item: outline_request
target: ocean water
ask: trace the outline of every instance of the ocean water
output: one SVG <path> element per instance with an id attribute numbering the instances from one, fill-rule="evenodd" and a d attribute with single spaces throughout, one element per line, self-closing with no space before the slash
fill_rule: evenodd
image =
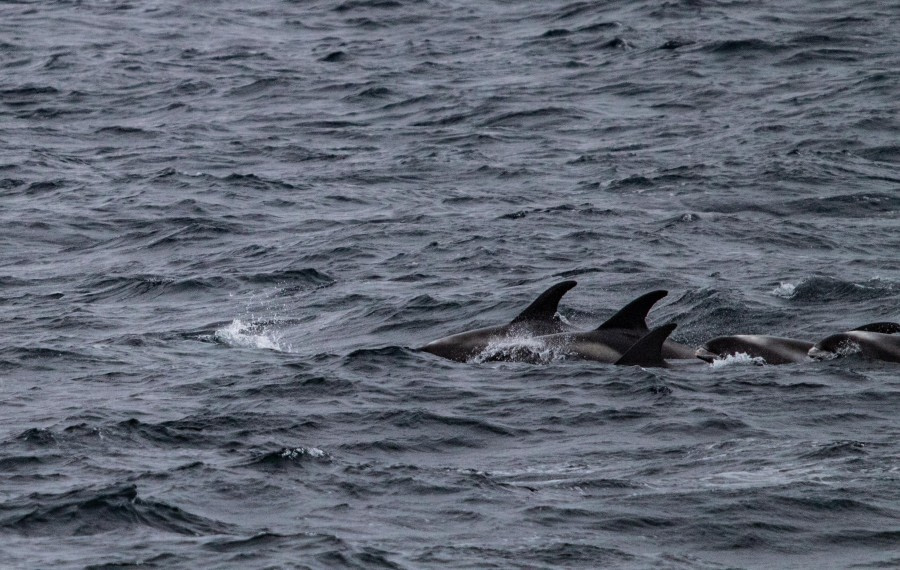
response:
<path id="1" fill-rule="evenodd" d="M 756 333 L 815 339 L 872 321 L 900 320 L 900 6 L 888 1 L 441 1 L 427 0 L 147 2 L 91 1 L 2 2 L 0 13 L 0 568 L 894 568 L 900 564 L 900 367 L 856 358 L 772 367 L 738 358 L 714 365 L 642 370 L 560 358 L 546 364 L 445 361 L 413 349 L 440 336 L 507 321 L 555 281 L 578 280 L 559 310 L 574 325 L 591 329 L 636 295 L 662 288 L 670 294 L 650 315 L 651 324 L 678 322 L 674 339 L 695 345 L 720 334 Z"/>

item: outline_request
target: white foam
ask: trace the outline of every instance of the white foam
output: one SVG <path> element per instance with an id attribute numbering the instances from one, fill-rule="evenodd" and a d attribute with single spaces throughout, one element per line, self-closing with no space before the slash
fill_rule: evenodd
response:
<path id="1" fill-rule="evenodd" d="M 555 313 L 554 317 L 564 324 L 569 325 L 571 326 L 571 322 L 563 315 L 561 313 L 557 312 L 558 313 Z"/>
<path id="2" fill-rule="evenodd" d="M 753 357 L 746 353 L 737 353 L 721 358 L 717 358 L 711 362 L 711 366 L 715 368 L 734 365 L 765 365 L 766 363 L 764 358 L 760 357 Z"/>
<path id="3" fill-rule="evenodd" d="M 849 341 L 842 342 L 839 347 L 837 353 L 839 356 L 844 357 L 861 352 L 862 350 L 861 346 L 856 342 L 851 340 L 847 340 Z"/>
<path id="4" fill-rule="evenodd" d="M 539 338 L 513 335 L 492 340 L 482 352 L 471 359 L 472 362 L 481 363 L 501 360 L 508 361 L 531 362 L 545 364 L 553 360 L 555 356 L 555 351 Z"/>
<path id="5" fill-rule="evenodd" d="M 283 342 L 281 336 L 278 332 L 267 327 L 251 323 L 246 323 L 239 319 L 235 319 L 227 327 L 216 330 L 213 336 L 215 340 L 232 347 L 267 349 L 282 352 L 293 352 L 291 345 Z"/>
<path id="6" fill-rule="evenodd" d="M 835 353 L 835 357 L 844 357 L 859 353 L 862 351 L 860 344 L 853 340 L 849 339 L 840 343 Z"/>
<path id="7" fill-rule="evenodd" d="M 776 288 L 771 291 L 771 294 L 777 297 L 788 299 L 793 297 L 796 289 L 796 285 L 789 283 L 785 282 L 781 282 Z"/>
<path id="8" fill-rule="evenodd" d="M 799 482 L 824 485 L 830 484 L 839 475 L 818 464 L 805 464 L 788 467 L 761 467 L 755 468 L 751 471 L 722 471 L 696 477 L 695 481 L 700 488 L 709 488 L 742 489 L 777 486 L 791 484 Z M 688 482 L 686 486 L 693 486 Z"/>
<path id="9" fill-rule="evenodd" d="M 813 359 L 822 361 L 825 360 L 832 360 L 840 356 L 836 353 L 820 349 L 814 346 L 808 352 L 808 356 Z"/>
<path id="10" fill-rule="evenodd" d="M 318 448 L 311 448 L 297 447 L 299 448 L 287 449 L 287 448 L 282 451 L 281 456 L 283 458 L 294 460 L 304 456 L 315 458 L 323 458 L 327 456 L 326 452 Z"/>

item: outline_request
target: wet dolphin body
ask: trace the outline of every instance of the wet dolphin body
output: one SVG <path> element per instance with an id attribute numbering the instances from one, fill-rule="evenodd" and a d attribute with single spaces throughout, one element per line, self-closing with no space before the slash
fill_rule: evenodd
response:
<path id="1" fill-rule="evenodd" d="M 585 332 L 568 332 L 540 338 L 547 346 L 573 356 L 613 363 L 646 335 L 651 332 L 646 323 L 647 315 L 656 302 L 667 295 L 667 291 L 659 290 L 645 294 L 632 301 L 594 330 Z M 692 348 L 664 338 L 662 349 L 662 357 L 672 359 L 695 359 L 695 352 Z"/>
<path id="2" fill-rule="evenodd" d="M 739 354 L 746 354 L 751 357 L 762 358 L 768 364 L 776 365 L 809 361 L 814 355 L 809 353 L 814 347 L 814 343 L 802 340 L 760 335 L 735 335 L 718 337 L 707 342 L 697 350 L 697 357 L 710 362 L 716 359 Z M 887 334 L 900 332 L 900 324 L 888 322 L 877 322 L 864 325 L 842 334 L 858 333 Z M 822 353 L 817 353 L 816 358 L 834 358 L 836 354 L 826 356 Z M 877 337 L 873 337 L 870 342 L 877 344 Z M 827 353 L 829 351 L 823 347 L 819 348 Z"/>
<path id="3" fill-rule="evenodd" d="M 649 332 L 625 352 L 614 364 L 619 365 L 633 365 L 645 367 L 654 367 L 665 368 L 669 366 L 663 356 L 668 336 L 676 327 L 675 322 L 655 328 Z"/>
<path id="4" fill-rule="evenodd" d="M 480 354 L 493 342 L 512 337 L 532 337 L 563 332 L 573 328 L 561 320 L 557 314 L 558 305 L 563 295 L 575 286 L 578 282 L 571 280 L 554 285 L 541 294 L 537 299 L 508 324 L 477 329 L 438 339 L 423 346 L 420 350 L 455 361 L 464 362 Z"/>
<path id="5" fill-rule="evenodd" d="M 894 323 L 872 323 L 850 331 L 829 336 L 819 342 L 809 350 L 809 356 L 818 360 L 831 359 L 850 354 L 859 353 L 864 357 L 870 359 L 894 362 L 900 362 L 900 328 L 900 324 Z"/>
<path id="6" fill-rule="evenodd" d="M 646 367 L 669 367 L 663 356 L 664 344 L 671 333 L 677 326 L 673 322 L 651 330 L 630 346 L 625 347 L 620 337 L 607 336 L 611 343 L 602 342 L 593 330 L 587 333 L 559 334 L 541 338 L 548 346 L 571 357 L 620 365 L 632 365 Z"/>
<path id="7" fill-rule="evenodd" d="M 708 341 L 695 352 L 697 357 L 708 362 L 733 355 L 744 354 L 756 358 L 762 358 L 766 363 L 775 365 L 801 362 L 809 360 L 807 354 L 814 343 L 802 340 L 761 335 L 734 335 L 717 337 Z"/>

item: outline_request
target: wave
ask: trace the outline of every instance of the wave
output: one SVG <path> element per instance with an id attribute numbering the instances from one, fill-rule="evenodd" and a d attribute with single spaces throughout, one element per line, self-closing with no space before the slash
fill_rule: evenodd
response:
<path id="1" fill-rule="evenodd" d="M 830 277 L 816 276 L 804 279 L 797 284 L 783 282 L 772 291 L 772 295 L 797 302 L 821 304 L 825 303 L 865 301 L 900 296 L 900 286 L 896 283 L 879 279 L 873 279 L 863 282 L 853 282 Z"/>
<path id="2" fill-rule="evenodd" d="M 348 100 L 379 100 L 389 98 L 397 95 L 394 91 L 386 87 L 377 85 L 373 85 L 362 90 L 357 93 L 346 98 Z"/>
<path id="3" fill-rule="evenodd" d="M 409 348 L 400 346 L 388 346 L 384 347 L 367 349 L 358 349 L 351 352 L 344 357 L 344 363 L 356 370 L 378 370 L 380 366 L 395 366 L 408 359 L 411 355 L 416 354 L 415 351 Z"/>
<path id="4" fill-rule="evenodd" d="M 82 352 L 71 350 L 64 350 L 46 347 L 12 346 L 0 349 L 0 356 L 4 362 L 16 363 L 20 366 L 35 367 L 39 368 L 44 365 L 51 366 L 60 362 L 71 363 L 76 362 L 88 365 L 115 362 L 113 359 L 99 357 L 87 352 Z"/>
<path id="5" fill-rule="evenodd" d="M 301 468 L 312 465 L 323 465 L 331 463 L 332 459 L 330 455 L 321 449 L 314 447 L 301 447 L 291 448 L 285 447 L 278 450 L 264 453 L 257 456 L 244 464 L 244 466 L 257 467 L 268 469 L 279 469 L 291 467 Z"/>
<path id="6" fill-rule="evenodd" d="M 30 536 L 89 536 L 138 527 L 152 528 L 157 531 L 191 536 L 223 534 L 232 531 L 231 525 L 194 514 L 163 502 L 141 498 L 135 485 L 118 485 L 106 487 L 86 487 L 58 494 L 47 494 L 33 493 L 25 497 L 0 504 L 0 529 Z"/>
<path id="7" fill-rule="evenodd" d="M 207 291 L 213 289 L 230 289 L 231 281 L 225 277 L 211 277 L 179 278 L 148 274 L 124 277 L 113 277 L 91 282 L 82 288 L 81 301 L 89 303 L 105 301 L 126 301 L 138 299 L 153 299 L 164 296 L 201 296 Z"/>
<path id="8" fill-rule="evenodd" d="M 380 423 L 385 422 L 400 428 L 432 431 L 436 433 L 445 432 L 449 429 L 456 429 L 465 433 L 508 436 L 523 435 L 526 431 L 506 427 L 499 424 L 475 418 L 444 415 L 420 409 L 411 411 L 405 410 L 398 410 L 380 413 L 373 420 Z"/>
<path id="9" fill-rule="evenodd" d="M 403 7 L 403 3 L 397 0 L 347 0 L 330 9 L 333 11 L 341 13 L 350 11 L 374 9 L 391 9 Z"/>
<path id="10" fill-rule="evenodd" d="M 708 44 L 704 49 L 714 54 L 725 55 L 753 56 L 761 54 L 775 54 L 789 47 L 781 44 L 776 44 L 757 38 L 746 38 L 744 39 L 731 39 L 718 41 Z"/>
<path id="11" fill-rule="evenodd" d="M 393 454 L 415 452 L 437 453 L 455 449 L 471 449 L 484 447 L 488 442 L 498 438 L 508 438 L 528 434 L 527 430 L 505 426 L 497 422 L 475 417 L 456 416 L 446 415 L 422 409 L 416 410 L 394 410 L 386 412 L 356 415 L 353 421 L 361 425 L 381 426 L 366 433 L 371 433 L 371 438 L 361 438 L 354 442 L 342 444 L 340 448 L 348 452 L 364 454 L 375 453 Z M 393 426 L 389 430 L 383 426 Z"/>
<path id="12" fill-rule="evenodd" d="M 649 434 L 658 434 L 663 433 L 688 435 L 697 437 L 716 436 L 722 436 L 726 434 L 741 435 L 758 435 L 757 431 L 747 424 L 739 419 L 727 417 L 718 417 L 691 422 L 683 421 L 652 421 L 642 428 L 643 432 Z"/>
<path id="13" fill-rule="evenodd" d="M 118 423 L 113 426 L 101 428 L 105 439 L 123 439 L 130 442 L 152 443 L 156 445 L 180 447 L 204 445 L 210 442 L 210 428 L 216 428 L 214 424 L 204 426 L 188 420 L 179 420 L 155 424 L 143 422 L 133 418 Z M 68 428 L 69 432 L 73 428 Z"/>
<path id="14" fill-rule="evenodd" d="M 42 447 L 54 445 L 58 445 L 58 441 L 56 436 L 51 430 L 44 428 L 30 428 L 17 436 L 18 441 L 19 440 L 35 446 Z"/>
<path id="15" fill-rule="evenodd" d="M 837 441 L 828 444 L 820 445 L 814 451 L 806 453 L 800 456 L 803 459 L 811 459 L 816 460 L 863 456 L 867 454 L 866 448 L 868 444 L 858 441 Z M 870 418 L 864 417 L 862 418 L 855 418 L 855 420 L 862 421 Z M 828 425 L 834 425 L 832 422 Z"/>
<path id="16" fill-rule="evenodd" d="M 24 455 L 9 455 L 0 457 L 0 470 L 7 474 L 12 474 L 21 471 L 23 475 L 30 477 L 34 475 L 36 467 L 47 462 L 47 457 Z"/>
<path id="17" fill-rule="evenodd" d="M 111 125 L 113 126 L 101 127 L 93 132 L 105 138 L 109 137 L 114 138 L 133 138 L 137 139 L 158 137 L 161 133 L 154 131 L 148 130 L 137 127 L 118 125 Z"/>
<path id="18" fill-rule="evenodd" d="M 556 107 L 542 107 L 530 110 L 505 112 L 486 119 L 481 124 L 485 127 L 516 127 L 545 128 L 561 122 L 577 121 L 585 119 L 586 112 L 574 108 Z"/>
<path id="19" fill-rule="evenodd" d="M 292 86 L 292 81 L 278 77 L 255 79 L 247 84 L 232 88 L 228 92 L 228 96 L 239 97 L 245 97 L 252 101 L 262 97 L 269 97 L 281 95 L 289 93 Z M 228 57 L 233 59 L 233 55 Z"/>
<path id="20" fill-rule="evenodd" d="M 270 532 L 261 532 L 250 536 L 234 536 L 213 538 L 203 543 L 202 548 L 209 551 L 221 553 L 241 553 L 253 559 L 258 555 L 261 549 L 271 550 L 282 548 L 289 552 L 293 553 L 300 551 L 307 553 L 312 549 L 320 548 L 325 549 L 327 553 L 338 552 L 346 552 L 350 546 L 344 541 L 332 535 L 316 533 L 281 534 Z"/>
<path id="21" fill-rule="evenodd" d="M 787 212 L 803 213 L 807 215 L 816 214 L 825 216 L 854 217 L 868 217 L 874 215 L 893 215 L 900 211 L 900 195 L 880 192 L 857 192 L 859 193 L 843 194 L 819 198 L 807 198 L 788 202 L 778 213 L 781 217 Z"/>
<path id="22" fill-rule="evenodd" d="M 832 545 L 837 545 L 843 548 L 852 547 L 868 547 L 888 549 L 894 549 L 900 541 L 900 530 L 867 530 L 856 529 L 852 530 L 846 530 L 839 533 L 826 533 L 815 538 L 817 542 Z M 900 558 L 893 558 L 893 564 L 900 562 Z M 865 565 L 855 565 L 852 567 L 870 567 Z M 884 567 L 897 567 L 892 565 Z"/>
<path id="23" fill-rule="evenodd" d="M 330 285 L 336 282 L 334 278 L 313 268 L 305 268 L 301 269 L 290 269 L 235 276 L 239 281 L 256 284 L 269 285 L 274 285 L 295 291 L 300 289 L 317 288 Z"/>

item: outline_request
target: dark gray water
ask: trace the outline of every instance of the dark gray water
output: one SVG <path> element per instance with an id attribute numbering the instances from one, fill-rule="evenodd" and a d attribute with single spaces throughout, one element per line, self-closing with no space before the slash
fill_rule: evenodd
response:
<path id="1" fill-rule="evenodd" d="M 680 323 L 674 338 L 695 345 L 720 334 L 759 333 L 814 339 L 868 322 L 900 319 L 900 9 L 895 2 L 504 2 L 384 0 L 333 2 L 129 2 L 97 1 L 0 3 L 0 566 L 12 568 L 489 568 L 884 568 L 900 566 L 900 367 L 854 358 L 774 367 L 741 363 L 648 370 L 561 359 L 546 365 L 453 363 L 411 350 L 436 337 L 509 320 L 549 284 L 574 277 L 580 284 L 562 300 L 561 312 L 575 325 L 592 328 L 634 296 L 660 287 L 671 292 L 650 321 Z"/>

